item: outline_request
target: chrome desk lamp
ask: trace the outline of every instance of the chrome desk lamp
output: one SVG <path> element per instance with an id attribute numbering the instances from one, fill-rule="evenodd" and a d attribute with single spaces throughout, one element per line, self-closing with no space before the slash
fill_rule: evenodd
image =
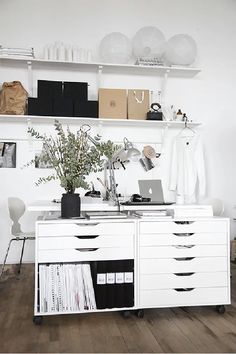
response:
<path id="1" fill-rule="evenodd" d="M 116 187 L 116 183 L 114 169 L 114 164 L 115 162 L 119 162 L 125 170 L 124 162 L 129 161 L 127 160 L 137 161 L 137 160 L 141 154 L 139 150 L 133 146 L 132 142 L 130 142 L 125 136 L 123 140 L 124 145 L 110 160 L 109 158 L 104 166 L 108 168 L 109 174 L 109 181 L 110 185 L 109 192 L 109 197 L 111 201 L 112 201 L 114 205 L 118 205 L 119 204 Z M 90 129 L 90 126 L 86 125 L 85 124 L 86 128 L 85 133 L 86 134 L 88 139 L 96 146 L 100 145 L 99 144 L 96 140 L 91 137 L 88 133 Z"/>

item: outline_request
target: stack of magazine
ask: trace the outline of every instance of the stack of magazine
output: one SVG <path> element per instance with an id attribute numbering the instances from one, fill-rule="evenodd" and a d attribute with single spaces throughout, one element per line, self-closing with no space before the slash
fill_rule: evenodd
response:
<path id="1" fill-rule="evenodd" d="M 146 217 L 149 218 L 156 218 L 154 217 L 163 218 L 173 218 L 167 214 L 167 210 L 147 210 L 145 211 L 135 211 L 135 215 L 142 218 Z"/>
<path id="2" fill-rule="evenodd" d="M 85 310 L 96 309 L 96 303 L 90 267 L 90 263 L 80 263 L 76 264 L 43 264 L 39 265 L 39 311 L 43 313 L 48 312 L 84 311 Z"/>
<path id="3" fill-rule="evenodd" d="M 33 59 L 34 57 L 34 49 L 32 48 L 14 48 L 4 47 L 0 45 L 0 57 L 14 58 L 23 59 Z"/>

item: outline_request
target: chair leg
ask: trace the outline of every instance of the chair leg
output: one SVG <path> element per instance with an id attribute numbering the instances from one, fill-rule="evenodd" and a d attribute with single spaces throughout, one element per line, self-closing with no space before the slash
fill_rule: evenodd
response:
<path id="1" fill-rule="evenodd" d="M 1 271 L 0 275 L 0 279 L 1 278 L 4 272 L 5 265 L 7 260 L 8 255 L 12 241 L 18 241 L 15 239 L 11 239 L 8 245 L 7 251 L 5 256 Z"/>
<path id="2" fill-rule="evenodd" d="M 24 249 L 26 238 L 24 238 L 23 241 L 21 253 L 20 261 L 18 270 L 18 274 L 20 274 L 21 267 L 22 263 L 23 253 L 24 253 Z"/>

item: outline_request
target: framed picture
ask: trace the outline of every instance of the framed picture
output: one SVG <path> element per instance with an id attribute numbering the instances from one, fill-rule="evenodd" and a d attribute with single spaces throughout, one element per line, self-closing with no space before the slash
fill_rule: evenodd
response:
<path id="1" fill-rule="evenodd" d="M 16 143 L 14 142 L 0 142 L 0 168 L 16 168 Z"/>

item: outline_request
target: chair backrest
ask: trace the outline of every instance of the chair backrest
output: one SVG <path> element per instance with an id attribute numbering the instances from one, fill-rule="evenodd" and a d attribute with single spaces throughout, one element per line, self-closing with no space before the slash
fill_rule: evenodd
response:
<path id="1" fill-rule="evenodd" d="M 8 200 L 8 204 L 9 214 L 12 221 L 13 222 L 11 230 L 12 235 L 16 236 L 20 233 L 22 232 L 21 227 L 21 223 L 20 225 L 19 220 L 24 213 L 25 211 L 25 206 L 24 202 L 20 199 L 15 197 L 9 197 Z"/>
<path id="2" fill-rule="evenodd" d="M 208 199 L 204 199 L 202 202 L 202 204 L 207 204 L 212 206 L 213 211 L 213 215 L 216 216 L 222 216 L 222 215 L 224 211 L 224 204 L 222 200 L 217 198 L 210 198 Z"/>

